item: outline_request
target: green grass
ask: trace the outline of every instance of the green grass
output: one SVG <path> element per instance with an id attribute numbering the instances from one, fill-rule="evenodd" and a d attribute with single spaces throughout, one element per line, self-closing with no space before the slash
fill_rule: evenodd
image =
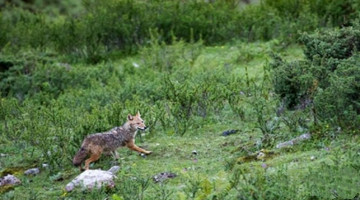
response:
<path id="1" fill-rule="evenodd" d="M 24 176 L 21 171 L 17 174 L 23 183 L 10 191 L 2 194 L 4 199 L 115 199 L 119 197 L 129 199 L 126 195 L 139 194 L 141 187 L 137 184 L 152 177 L 160 172 L 172 172 L 177 174 L 176 178 L 168 180 L 163 184 L 155 184 L 150 179 L 149 186 L 145 191 L 144 199 L 160 199 L 161 195 L 165 193 L 170 195 L 168 199 L 215 199 L 226 193 L 223 199 L 238 199 L 242 190 L 232 185 L 236 171 L 241 170 L 241 182 L 239 187 L 247 191 L 263 194 L 261 189 L 272 188 L 266 184 L 257 186 L 267 176 L 278 175 L 292 180 L 293 184 L 287 185 L 288 189 L 293 189 L 294 184 L 298 184 L 304 187 L 304 182 L 311 169 L 321 169 L 322 162 L 335 167 L 334 160 L 356 158 L 354 155 L 339 157 L 336 152 L 345 155 L 347 148 L 356 153 L 359 141 L 359 137 L 344 136 L 335 141 L 314 139 L 286 150 L 266 149 L 277 152 L 275 157 L 265 160 L 257 160 L 241 164 L 235 162 L 238 158 L 259 151 L 261 147 L 256 145 L 262 135 L 260 130 L 255 126 L 256 119 L 250 119 L 242 120 L 233 114 L 228 104 L 217 114 L 205 119 L 193 117 L 193 122 L 184 136 L 175 135 L 172 126 L 167 129 L 156 127 L 150 132 L 145 132 L 145 136 L 138 138 L 136 144 L 154 152 L 145 158 L 125 148 L 119 149 L 120 160 L 116 161 L 110 157 L 104 156 L 90 167 L 94 169 L 108 169 L 114 165 L 119 165 L 121 169 L 114 189 L 103 189 L 99 191 L 82 191 L 78 190 L 68 193 L 64 190 L 66 184 L 79 174 L 79 170 L 71 165 L 71 155 L 68 156 L 67 161 L 62 167 L 51 171 L 46 168 L 41 168 L 41 173 L 36 176 Z M 269 53 L 274 50 L 289 60 L 298 59 L 304 56 L 300 47 L 295 45 L 280 50 L 277 40 L 264 43 L 244 43 L 238 42 L 223 46 L 204 47 L 192 66 L 191 71 L 221 70 L 244 77 L 247 69 L 250 78 L 259 83 L 263 77 L 264 67 L 270 60 Z M 43 159 L 39 151 L 30 152 L 30 146 L 21 147 L 22 143 L 18 142 L 14 147 L 16 141 L 6 138 L 0 145 L 0 152 L 8 155 L 0 158 L 0 171 L 8 170 L 17 167 L 25 167 L 41 166 Z M 93 88 L 75 89 L 66 89 L 57 99 L 82 98 L 87 99 L 88 91 L 93 90 L 103 92 L 104 83 L 100 83 L 94 80 L 91 84 Z M 116 66 L 116 70 L 124 70 L 124 64 L 133 62 L 142 63 L 143 59 L 139 55 L 134 57 L 111 61 L 111 65 Z M 97 66 L 87 66 L 80 64 L 72 67 L 80 70 L 98 72 L 96 67 L 102 67 L 107 64 L 102 63 Z M 222 132 L 231 129 L 240 129 L 238 133 L 225 137 L 221 136 Z M 104 85 L 109 89 L 120 87 L 110 81 Z M 85 124 L 105 131 L 104 125 Z M 303 191 L 295 197 L 306 196 L 308 191 Z M 249 176 L 255 182 L 251 184 L 245 177 Z M 149 116 L 143 115 L 144 119 L 150 121 Z M 72 102 L 67 106 L 76 108 Z M 267 169 L 262 168 L 263 163 L 267 164 Z M 311 156 L 316 156 L 315 160 L 310 160 Z M 191 192 L 195 187 L 199 187 L 195 192 Z M 287 131 L 283 125 L 281 131 Z M 331 151 L 323 150 L 327 146 Z M 258 187 L 250 189 L 252 184 Z M 142 199 L 136 196 L 130 199 Z M 119 121 L 126 118 L 124 114 Z M 74 130 L 66 130 L 72 134 Z M 297 133 L 289 133 L 296 137 Z M 195 150 L 197 155 L 191 154 Z M 254 198 L 249 195 L 248 199 Z"/>
<path id="2" fill-rule="evenodd" d="M 212 189 L 211 193 L 219 193 L 224 190 L 229 186 L 233 171 L 226 168 L 226 161 L 235 159 L 240 155 L 232 152 L 236 147 L 241 146 L 244 142 L 249 141 L 249 136 L 254 135 L 250 132 L 246 133 L 242 132 L 226 137 L 221 136 L 221 132 L 224 130 L 214 126 L 213 128 L 196 129 L 197 134 L 192 134 L 186 137 L 161 135 L 150 138 L 143 138 L 143 142 L 137 142 L 138 145 L 145 147 L 153 152 L 153 154 L 144 158 L 137 153 L 124 148 L 118 149 L 121 157 L 119 161 L 115 161 L 109 156 L 104 156 L 90 168 L 94 169 L 107 169 L 116 164 L 121 167 L 120 174 L 126 174 L 116 181 L 117 185 L 126 184 L 124 180 L 133 177 L 137 177 L 150 178 L 156 174 L 163 172 L 172 172 L 178 175 L 176 178 L 168 180 L 165 184 L 167 189 L 172 192 L 172 199 L 186 199 L 186 187 L 189 180 L 196 180 L 200 183 L 205 180 L 210 182 Z M 354 145 L 359 142 L 359 138 L 356 138 L 352 141 L 348 141 L 348 137 L 329 145 L 330 150 L 329 152 L 322 148 L 318 148 L 306 150 L 306 145 L 300 145 L 300 147 L 296 147 L 291 151 L 276 151 L 279 153 L 274 158 L 264 161 L 254 161 L 242 164 L 235 164 L 235 168 L 240 168 L 249 169 L 248 173 L 255 173 L 259 170 L 264 171 L 261 166 L 265 162 L 268 167 L 266 174 L 273 174 L 286 166 L 288 175 L 294 178 L 293 182 L 300 182 L 310 168 L 319 168 L 321 162 L 326 162 L 333 163 L 331 159 L 334 155 L 334 151 L 337 151 L 344 146 L 343 142 Z M 29 198 L 33 195 L 38 199 L 76 199 L 80 197 L 95 199 L 100 196 L 95 196 L 92 192 L 83 193 L 77 190 L 67 194 L 64 190 L 64 186 L 73 178 L 79 174 L 78 168 L 71 168 L 69 162 L 68 167 L 54 175 L 49 173 L 47 170 L 42 170 L 41 174 L 33 177 L 20 176 L 23 183 L 12 191 L 5 194 L 6 198 L 14 195 L 15 199 Z M 160 186 L 155 183 L 151 182 L 149 187 L 146 191 L 147 199 L 153 199 L 152 193 L 156 192 L 155 188 Z M 103 198 L 118 194 L 121 196 L 122 192 L 116 190 L 103 191 L 98 194 Z M 233 189 L 225 199 L 233 199 L 235 194 Z M 198 155 L 192 155 L 193 150 L 197 151 Z M 311 156 L 317 157 L 313 162 Z M 197 194 L 201 194 L 200 190 Z"/>

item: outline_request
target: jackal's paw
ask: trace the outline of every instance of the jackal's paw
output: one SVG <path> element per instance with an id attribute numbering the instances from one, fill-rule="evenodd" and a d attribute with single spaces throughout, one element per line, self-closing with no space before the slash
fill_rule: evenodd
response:
<path id="1" fill-rule="evenodd" d="M 149 155 L 153 152 L 151 151 L 146 151 L 144 153 L 147 155 Z"/>

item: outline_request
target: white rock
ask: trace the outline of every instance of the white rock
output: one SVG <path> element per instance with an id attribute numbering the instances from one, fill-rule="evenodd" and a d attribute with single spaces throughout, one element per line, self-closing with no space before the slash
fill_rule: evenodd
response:
<path id="1" fill-rule="evenodd" d="M 139 68 L 141 66 L 135 62 L 134 62 L 132 63 L 135 68 Z"/>
<path id="2" fill-rule="evenodd" d="M 23 173 L 26 175 L 35 175 L 40 173 L 40 172 L 39 168 L 32 168 L 27 170 Z"/>
<path id="3" fill-rule="evenodd" d="M 261 152 L 257 155 L 257 159 L 261 160 L 261 159 L 265 158 L 266 154 L 262 152 Z"/>
<path id="4" fill-rule="evenodd" d="M 116 178 L 115 173 L 121 168 L 118 166 L 113 166 L 112 168 L 107 171 L 101 170 L 87 170 L 82 173 L 76 177 L 76 178 L 66 185 L 65 189 L 69 192 L 73 190 L 75 187 L 80 186 L 84 189 L 91 189 L 96 188 L 98 189 L 104 186 L 114 187 L 114 178 Z"/>
<path id="5" fill-rule="evenodd" d="M 21 181 L 16 177 L 10 174 L 8 174 L 8 175 L 2 178 L 0 178 L 0 186 L 7 185 L 16 185 L 21 184 Z"/>

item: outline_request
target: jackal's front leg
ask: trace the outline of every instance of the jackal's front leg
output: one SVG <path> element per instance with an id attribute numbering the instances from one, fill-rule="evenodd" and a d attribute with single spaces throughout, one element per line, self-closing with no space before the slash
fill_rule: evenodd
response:
<path id="1" fill-rule="evenodd" d="M 135 151 L 146 154 L 147 155 L 151 154 L 153 152 L 145 150 L 139 147 L 134 144 L 134 140 L 133 140 L 129 142 L 128 141 L 127 146 L 128 148 Z"/>

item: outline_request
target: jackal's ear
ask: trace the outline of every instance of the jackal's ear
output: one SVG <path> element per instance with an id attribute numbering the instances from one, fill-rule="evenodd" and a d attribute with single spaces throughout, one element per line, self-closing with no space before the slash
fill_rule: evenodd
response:
<path id="1" fill-rule="evenodd" d="M 127 118 L 129 118 L 127 119 L 131 121 L 132 119 L 133 121 L 133 116 L 130 114 L 129 113 Z"/>
<path id="2" fill-rule="evenodd" d="M 138 117 L 140 117 L 141 116 L 139 110 L 136 115 Z"/>

